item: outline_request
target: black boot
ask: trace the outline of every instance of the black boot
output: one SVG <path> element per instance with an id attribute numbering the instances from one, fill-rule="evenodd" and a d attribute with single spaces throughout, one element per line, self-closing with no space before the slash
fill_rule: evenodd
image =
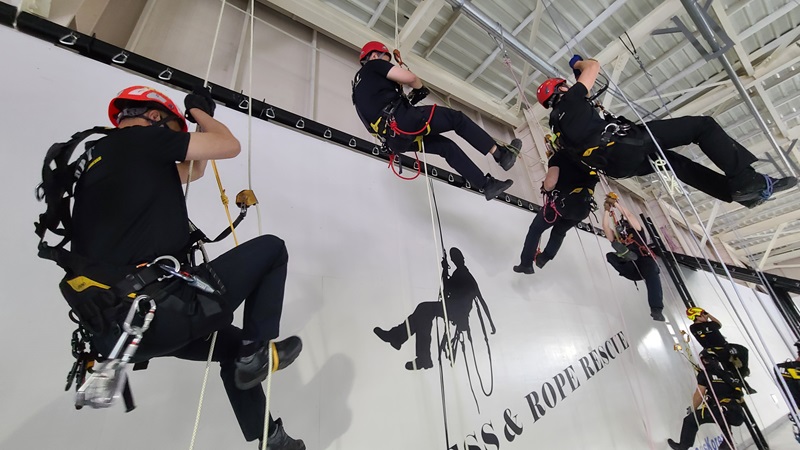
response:
<path id="1" fill-rule="evenodd" d="M 501 181 L 496 179 L 490 175 L 486 174 L 486 183 L 483 188 L 483 192 L 487 201 L 492 200 L 505 191 L 513 184 L 513 181 L 509 179 L 510 180 Z"/>
<path id="2" fill-rule="evenodd" d="M 398 327 L 396 327 L 390 330 L 384 330 L 378 327 L 374 327 L 373 331 L 381 340 L 389 344 L 397 350 L 400 350 L 402 345 L 405 340 L 405 336 L 406 332 Z"/>
<path id="3" fill-rule="evenodd" d="M 254 354 L 238 358 L 235 363 L 236 367 L 235 372 L 235 383 L 238 389 L 246 390 L 256 386 L 265 380 L 270 371 L 282 370 L 288 366 L 295 360 L 302 350 L 302 342 L 300 338 L 296 336 L 292 336 L 282 341 L 266 343 L 256 350 Z M 273 366 L 269 368 L 269 352 L 273 351 Z"/>
<path id="4" fill-rule="evenodd" d="M 651 310 L 650 314 L 654 321 L 665 322 L 665 318 L 662 312 L 663 308 L 651 308 Z"/>
<path id="5" fill-rule="evenodd" d="M 305 450 L 306 448 L 302 439 L 294 439 L 287 435 L 282 424 L 282 419 L 278 418 L 275 422 L 275 429 L 272 434 L 267 437 L 267 445 L 270 450 Z M 263 444 L 262 440 L 259 440 L 259 449 L 263 448 Z"/>
<path id="6" fill-rule="evenodd" d="M 521 140 L 514 138 L 510 144 L 505 146 L 497 145 L 496 149 L 493 155 L 495 160 L 504 170 L 508 171 L 514 165 L 522 144 Z"/>
<path id="7" fill-rule="evenodd" d="M 434 367 L 432 361 L 429 356 L 428 358 L 421 358 L 417 357 L 414 361 L 410 361 L 405 364 L 405 368 L 408 370 L 415 370 L 415 364 L 416 366 L 416 370 L 427 369 Z"/>
<path id="8" fill-rule="evenodd" d="M 513 271 L 517 273 L 529 274 L 533 274 L 535 271 L 532 265 L 525 265 L 521 263 L 522 264 L 513 267 Z"/>
<path id="9" fill-rule="evenodd" d="M 552 258 L 549 254 L 543 252 L 536 255 L 535 260 L 534 260 L 537 267 L 541 269 L 545 266 L 547 262 L 548 262 L 553 259 Z"/>
<path id="10" fill-rule="evenodd" d="M 758 200 L 766 201 L 774 194 L 792 188 L 798 183 L 796 177 L 787 177 L 776 179 L 763 174 L 758 173 L 753 170 L 748 170 L 730 181 L 732 200 L 740 203 L 750 208 L 758 206 L 759 202 L 751 203 Z"/>

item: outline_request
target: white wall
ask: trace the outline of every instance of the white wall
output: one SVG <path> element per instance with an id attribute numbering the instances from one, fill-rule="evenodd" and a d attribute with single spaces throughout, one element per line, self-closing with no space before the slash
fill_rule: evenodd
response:
<path id="1" fill-rule="evenodd" d="M 295 364 L 273 378 L 273 414 L 283 417 L 290 435 L 303 438 L 310 449 L 444 448 L 438 371 L 407 372 L 402 365 L 414 355 L 411 341 L 399 353 L 373 336 L 372 327 L 395 325 L 420 302 L 436 299 L 438 255 L 433 242 L 424 180 L 405 182 L 396 179 L 382 163 L 272 124 L 254 120 L 252 148 L 253 187 L 260 200 L 265 231 L 285 238 L 291 258 L 281 335 L 300 334 L 307 346 Z M 606 241 L 576 230 L 569 234 L 557 259 L 531 277 L 512 273 L 532 214 L 435 182 L 446 245 L 460 248 L 491 310 L 498 332 L 488 337 L 494 361 L 495 392 L 488 398 L 475 386 L 481 413 L 473 402 L 461 354 L 454 368 L 444 367 L 450 445 L 464 450 L 464 441 L 480 449 L 623 449 L 664 448 L 667 436 L 676 437 L 693 388 L 693 373 L 681 356 L 672 350 L 673 340 L 666 327 L 650 320 L 644 292 L 609 270 L 603 254 L 610 249 Z M 74 132 L 105 122 L 108 99 L 126 85 L 154 82 L 83 58 L 7 28 L 0 28 L 0 59 L 15 69 L 0 72 L 6 102 L 16 107 L 0 109 L 6 168 L 0 191 L 6 210 L 1 241 L 7 263 L 0 275 L 2 286 L 0 389 L 0 448 L 119 449 L 188 447 L 202 376 L 203 364 L 163 359 L 131 377 L 139 409 L 125 415 L 121 409 L 73 411 L 72 394 L 61 390 L 70 361 L 68 311 L 55 286 L 63 273 L 52 263 L 37 259 L 32 223 L 42 208 L 32 197 L 44 153 L 52 142 L 66 139 Z M 254 449 L 242 439 L 213 367 L 196 449 Z M 212 233 L 226 225 L 211 174 L 191 186 L 189 212 L 198 225 Z M 564 397 L 536 421 L 525 397 L 535 390 L 542 401 L 544 383 L 567 383 L 565 369 L 581 385 L 574 391 L 566 384 Z M 622 331 L 629 346 L 590 378 L 580 360 L 592 364 L 589 354 Z M 218 164 L 229 196 L 246 187 L 247 157 Z M 766 425 L 785 413 L 768 398 L 774 389 L 758 377 L 754 382 L 760 392 L 753 400 Z M 220 107 L 218 115 L 246 144 L 246 117 Z M 485 377 L 487 355 L 473 311 L 472 324 L 478 362 Z M 667 291 L 668 318 L 682 317 L 682 303 Z M 240 240 L 257 235 L 254 214 L 239 229 Z M 503 434 L 512 419 L 523 431 L 512 440 Z M 490 422 L 500 446 L 482 436 Z M 698 438 L 720 434 L 712 426 L 706 426 Z M 211 248 L 216 255 L 233 245 L 226 241 Z M 756 323 L 764 330 L 772 326 L 761 316 Z M 179 100 L 183 95 L 164 86 L 164 91 Z M 730 340 L 744 342 L 726 325 Z"/>

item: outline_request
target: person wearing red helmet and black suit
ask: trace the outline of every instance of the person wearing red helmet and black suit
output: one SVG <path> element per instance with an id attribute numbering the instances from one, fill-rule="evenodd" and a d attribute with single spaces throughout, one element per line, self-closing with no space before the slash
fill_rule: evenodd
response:
<path id="1" fill-rule="evenodd" d="M 560 146 L 579 161 L 614 178 L 648 175 L 654 173 L 652 162 L 660 158 L 658 149 L 643 125 L 634 124 L 621 117 L 601 117 L 594 105 L 587 101 L 588 94 L 594 85 L 601 65 L 593 59 L 584 60 L 576 54 L 569 62 L 577 81 L 572 87 L 563 78 L 551 78 L 542 83 L 537 91 L 538 101 L 546 108 L 552 108 L 549 121 L 552 128 L 559 136 Z M 796 177 L 773 178 L 755 171 L 751 166 L 758 158 L 729 136 L 713 118 L 705 116 L 688 116 L 647 122 L 648 127 L 664 152 L 678 179 L 713 197 L 726 202 L 737 202 L 749 208 L 760 205 L 775 193 L 796 186 Z M 693 143 L 697 144 L 703 152 L 723 173 L 716 172 L 670 149 Z"/>
<path id="2" fill-rule="evenodd" d="M 430 93 L 414 73 L 392 63 L 390 50 L 382 43 L 373 41 L 368 43 L 362 48 L 359 59 L 362 66 L 353 79 L 353 102 L 360 119 L 368 130 L 384 141 L 391 151 L 398 153 L 422 149 L 426 152 L 444 157 L 448 164 L 474 186 L 483 190 L 487 200 L 493 199 L 512 185 L 512 180 L 500 181 L 481 171 L 453 141 L 440 134 L 449 131 L 454 131 L 483 154 L 492 154 L 496 162 L 507 172 L 514 164 L 522 142 L 516 138 L 508 145 L 497 144 L 493 138 L 462 112 L 436 105 L 414 106 Z M 397 130 L 388 128 L 386 117 L 394 117 Z M 408 96 L 404 95 L 403 88 L 406 84 L 412 88 Z"/>
<path id="3" fill-rule="evenodd" d="M 201 131 L 189 133 L 185 118 L 177 106 L 164 94 L 146 86 L 132 86 L 119 93 L 109 104 L 109 118 L 118 129 L 96 142 L 91 155 L 92 160 L 76 183 L 73 212 L 74 231 L 71 252 L 104 267 L 117 267 L 130 273 L 134 267 L 163 255 L 176 257 L 184 268 L 188 264 L 186 250 L 190 243 L 190 226 L 181 183 L 202 176 L 207 160 L 232 158 L 240 153 L 240 144 L 225 125 L 213 118 L 215 104 L 207 89 L 199 89 L 185 97 L 186 117 L 199 125 Z M 164 298 L 134 357 L 141 362 L 160 355 L 200 361 L 206 360 L 209 349 L 208 333 L 218 331 L 213 360 L 220 362 L 223 383 L 246 440 L 251 441 L 263 437 L 265 396 L 260 384 L 270 370 L 267 361 L 270 352 L 279 359 L 278 369 L 285 367 L 297 357 L 302 347 L 300 339 L 294 336 L 276 343 L 269 342 L 277 337 L 282 309 L 288 256 L 284 242 L 275 236 L 266 235 L 246 242 L 202 266 L 199 273 L 219 282 L 220 304 L 200 301 L 197 290 L 187 286 Z M 99 353 L 107 357 L 120 334 L 121 319 L 103 313 L 105 332 L 93 335 L 92 342 Z M 304 442 L 288 437 L 281 422 L 269 419 L 269 448 L 288 450 L 304 450 Z M 244 302 L 244 329 L 231 325 L 232 314 Z M 64 296 L 88 293 L 62 288 Z M 89 318 L 88 311 L 75 311 L 82 321 Z M 189 325 L 190 320 L 205 332 L 201 334 Z M 115 280 L 105 280 L 105 284 L 114 285 Z M 190 174 L 189 161 L 195 162 Z"/>

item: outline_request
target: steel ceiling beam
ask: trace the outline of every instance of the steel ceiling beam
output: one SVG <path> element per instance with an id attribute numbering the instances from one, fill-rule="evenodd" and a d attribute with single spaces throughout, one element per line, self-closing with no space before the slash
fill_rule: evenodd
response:
<path id="1" fill-rule="evenodd" d="M 535 68 L 546 75 L 550 78 L 561 77 L 561 72 L 546 61 L 534 53 L 534 52 L 487 15 L 468 0 L 446 0 L 455 9 L 461 10 L 462 14 L 488 33 L 495 38 L 499 40 L 506 46 L 518 54 Z"/>
<path id="2" fill-rule="evenodd" d="M 436 48 L 441 42 L 449 31 L 450 31 L 457 21 L 461 16 L 461 10 L 456 10 L 450 17 L 444 27 L 439 31 L 435 37 L 431 42 L 428 47 L 423 53 L 423 58 L 427 59 L 434 52 Z"/>
<path id="3" fill-rule="evenodd" d="M 748 236 L 753 234 L 770 230 L 778 226 L 779 224 L 796 220 L 800 220 L 800 210 L 795 209 L 787 213 L 783 214 L 749 225 L 738 228 L 732 231 L 721 233 L 716 237 L 724 241 L 731 241 Z"/>
<path id="4" fill-rule="evenodd" d="M 528 47 L 533 47 L 538 36 L 542 16 L 544 12 L 545 8 L 543 1 L 539 1 L 534 11 L 535 16 L 532 21 L 527 42 Z M 520 109 L 526 97 L 524 93 L 526 88 L 523 84 L 522 91 L 517 90 L 517 100 L 515 104 L 515 108 Z M 519 79 L 526 80 L 531 75 L 532 66 L 526 62 L 523 65 L 522 73 Z M 533 108 L 537 107 L 535 102 Z"/>
<path id="5" fill-rule="evenodd" d="M 628 0 L 616 0 L 598 16 L 592 20 L 589 24 L 584 27 L 575 27 L 580 29 L 579 33 L 569 40 L 579 42 L 598 27 L 610 16 L 622 7 Z M 567 53 L 571 47 L 568 41 L 552 56 L 546 61 L 550 64 L 552 64 Z M 524 90 L 540 73 L 535 71 L 531 76 L 523 78 L 521 85 Z M 509 101 L 515 94 L 515 89 L 512 89 L 503 100 L 504 103 Z M 578 51 L 572 46 L 573 50 Z M 553 25 L 557 27 L 558 24 Z M 539 3 L 542 4 L 543 0 Z"/>
<path id="6" fill-rule="evenodd" d="M 800 249 L 795 249 L 778 254 L 771 256 L 768 260 L 768 264 L 776 264 L 781 262 L 794 260 L 800 258 Z"/>
<path id="7" fill-rule="evenodd" d="M 754 68 L 755 78 L 765 78 L 765 76 L 759 74 L 760 70 L 771 66 L 776 66 L 773 56 L 780 56 L 782 51 L 789 45 L 795 41 L 800 33 L 800 26 L 782 35 L 774 40 L 752 52 L 749 56 L 749 61 L 755 61 L 759 60 L 771 52 L 773 53 L 765 60 L 761 61 L 759 66 Z M 736 91 L 734 87 L 729 86 L 724 88 L 720 88 L 699 97 L 699 101 L 705 98 L 711 98 L 716 102 L 705 110 L 710 109 L 729 100 L 735 95 Z M 682 96 L 668 103 L 667 106 L 676 116 L 687 115 L 691 115 L 701 113 L 706 110 L 693 113 L 681 112 L 675 108 L 689 109 L 695 106 L 697 99 L 691 96 Z M 723 80 L 726 72 L 721 72 L 706 80 L 713 82 Z M 623 82 L 623 88 L 628 85 L 628 82 L 636 82 L 632 77 Z M 684 106 L 684 104 L 691 102 L 690 106 Z M 643 76 L 641 72 L 638 76 Z M 702 87 L 705 83 L 697 87 Z M 662 116 L 667 114 L 665 111 Z M 751 26 L 748 30 L 753 29 Z"/>
<path id="8" fill-rule="evenodd" d="M 763 269 L 770 255 L 770 252 L 775 248 L 776 242 L 778 238 L 783 231 L 787 224 L 785 223 L 779 226 L 776 230 L 767 247 L 765 250 L 761 260 L 758 265 L 758 269 L 761 270 Z"/>
<path id="9" fill-rule="evenodd" d="M 783 153 L 756 106 L 750 97 L 736 72 L 727 58 L 724 54 L 720 54 L 717 58 L 722 64 L 724 69 L 750 111 L 755 118 L 759 126 L 774 149 L 780 156 L 790 173 L 796 175 L 793 169 Z M 720 52 L 721 47 L 711 26 L 708 22 L 708 17 L 697 4 L 697 0 L 681 0 L 690 17 L 714 53 Z"/>
<path id="10" fill-rule="evenodd" d="M 398 40 L 400 48 L 405 52 L 410 52 L 413 47 L 435 19 L 441 10 L 446 4 L 445 0 L 423 0 L 416 8 L 406 23 L 400 31 Z"/>
<path id="11" fill-rule="evenodd" d="M 740 248 L 738 251 L 744 256 L 748 254 L 753 256 L 762 255 L 769 249 L 771 251 L 776 249 L 778 250 L 789 245 L 797 243 L 798 240 L 796 235 L 798 231 L 787 232 L 782 229 L 779 238 L 775 238 L 776 230 L 787 227 L 790 223 L 783 223 L 774 230 L 771 231 L 772 236 L 767 236 L 765 241 L 753 244 L 745 245 L 739 244 Z"/>
<path id="12" fill-rule="evenodd" d="M 390 0 L 381 0 L 381 1 L 376 9 L 373 13 L 367 25 L 368 28 L 372 28 L 376 23 L 382 14 Z"/>
<path id="13" fill-rule="evenodd" d="M 747 53 L 742 44 L 742 40 L 746 38 L 740 36 L 736 31 L 727 13 L 719 0 L 711 3 L 712 8 L 716 14 L 722 28 L 734 43 L 734 50 L 746 73 L 751 76 L 754 74 L 754 69 Z"/>
<path id="14" fill-rule="evenodd" d="M 466 81 L 470 83 L 474 81 L 490 65 L 500 53 L 501 49 L 500 47 L 496 47 L 484 61 L 467 77 Z M 534 10 L 511 32 L 512 36 L 516 36 L 536 17 L 536 10 Z"/>
<path id="15" fill-rule="evenodd" d="M 710 216 L 707 221 L 704 228 L 706 233 L 702 237 L 701 241 L 700 246 L 703 247 L 707 241 L 706 234 L 710 236 L 712 227 L 715 220 L 719 211 L 721 203 L 718 199 L 714 203 Z"/>

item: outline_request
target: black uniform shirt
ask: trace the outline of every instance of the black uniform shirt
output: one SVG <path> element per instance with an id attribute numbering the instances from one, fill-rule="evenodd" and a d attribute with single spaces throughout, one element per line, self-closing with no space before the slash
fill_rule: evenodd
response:
<path id="1" fill-rule="evenodd" d="M 563 153 L 557 152 L 548 160 L 548 167 L 559 167 L 559 174 L 555 189 L 566 195 L 576 188 L 586 188 L 593 189 L 598 181 L 598 175 L 590 175 L 590 169 L 586 166 L 576 162 Z"/>
<path id="2" fill-rule="evenodd" d="M 399 90 L 401 85 L 388 79 L 387 75 L 391 68 L 394 67 L 392 63 L 381 59 L 377 59 L 366 62 L 356 75 L 354 80 L 353 99 L 356 108 L 365 121 L 374 122 L 381 114 L 383 108 L 400 97 Z"/>
<path id="3" fill-rule="evenodd" d="M 740 391 L 738 391 L 730 383 L 725 381 L 716 374 L 724 370 L 720 367 L 707 367 L 705 371 L 701 370 L 697 375 L 697 385 L 704 386 L 707 390 L 706 395 L 712 398 L 712 389 L 718 400 L 729 399 L 737 399 L 741 397 Z M 729 374 L 727 377 L 730 381 L 739 381 L 734 375 Z M 715 403 L 712 399 L 709 404 L 715 407 Z M 711 382 L 708 381 L 710 377 Z M 712 362 L 709 366 L 713 364 Z"/>
<path id="4" fill-rule="evenodd" d="M 580 146 L 601 133 L 606 125 L 606 121 L 600 116 L 598 112 L 586 99 L 588 92 L 587 88 L 581 83 L 575 83 L 561 98 L 555 108 L 557 113 L 558 129 L 568 145 Z"/>
<path id="5" fill-rule="evenodd" d="M 125 266 L 148 261 L 165 254 L 177 255 L 187 244 L 189 239 L 188 215 L 176 163 L 185 159 L 188 148 L 189 134 L 176 132 L 162 127 L 146 127 L 136 126 L 121 129 L 97 142 L 88 168 L 80 178 L 76 186 L 73 214 L 74 235 L 71 250 L 94 261 L 119 266 Z"/>
<path id="6" fill-rule="evenodd" d="M 727 345 L 726 339 L 720 331 L 721 325 L 712 321 L 701 323 L 694 323 L 690 325 L 690 331 L 700 344 L 704 348 L 723 347 Z"/>

